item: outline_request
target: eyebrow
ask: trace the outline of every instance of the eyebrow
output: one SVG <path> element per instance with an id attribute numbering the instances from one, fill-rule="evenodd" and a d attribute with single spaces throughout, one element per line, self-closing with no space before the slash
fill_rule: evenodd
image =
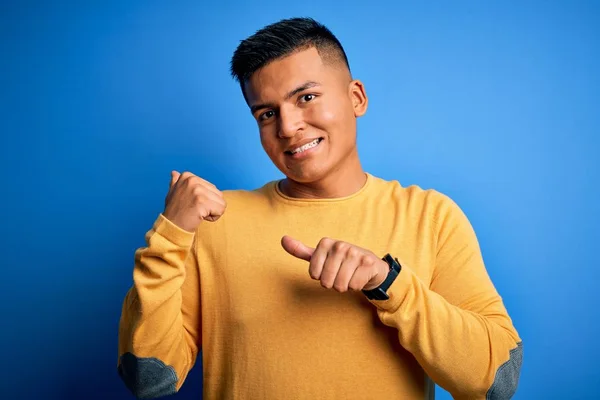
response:
<path id="1" fill-rule="evenodd" d="M 315 87 L 320 86 L 320 84 L 316 82 L 312 81 L 307 81 L 289 92 L 285 95 L 285 100 L 288 100 L 297 94 L 305 90 Z M 250 107 L 251 113 L 254 114 L 258 110 L 265 108 L 274 108 L 274 103 L 263 103 L 261 104 L 257 104 Z"/>

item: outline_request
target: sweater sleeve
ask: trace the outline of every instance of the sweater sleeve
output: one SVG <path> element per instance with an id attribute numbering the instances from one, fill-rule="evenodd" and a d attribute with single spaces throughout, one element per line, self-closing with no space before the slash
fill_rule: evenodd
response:
<path id="1" fill-rule="evenodd" d="M 123 304 L 119 326 L 118 357 L 117 367 L 119 375 L 129 390 L 138 398 L 157 398 L 176 393 L 180 388 L 189 372 L 195 363 L 201 342 L 199 273 L 195 245 L 196 237 L 194 233 L 183 230 L 168 220 L 161 213 L 145 237 L 147 245 L 135 251 L 133 274 L 133 284 L 126 294 Z"/>
<path id="2" fill-rule="evenodd" d="M 388 290 L 389 300 L 370 300 L 376 306 L 379 318 L 386 325 L 397 329 L 400 344 L 411 352 L 430 378 L 457 399 L 510 399 L 516 391 L 522 362 L 522 342 L 499 296 L 486 271 L 476 236 L 466 216 L 453 201 L 441 194 L 442 200 L 433 212 L 437 254 L 431 283 L 429 287 L 421 281 L 408 265 L 402 265 L 402 270 Z"/>

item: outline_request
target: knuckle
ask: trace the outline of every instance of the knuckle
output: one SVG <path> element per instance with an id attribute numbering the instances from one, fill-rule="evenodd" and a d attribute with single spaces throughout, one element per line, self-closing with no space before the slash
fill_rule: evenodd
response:
<path id="1" fill-rule="evenodd" d="M 361 260 L 361 264 L 368 267 L 372 267 L 376 264 L 377 260 L 373 257 L 369 255 L 364 255 Z"/>
<path id="2" fill-rule="evenodd" d="M 190 186 L 198 187 L 202 187 L 202 183 L 200 179 L 196 176 L 191 176 L 187 181 Z"/>
<path id="3" fill-rule="evenodd" d="M 200 177 L 197 177 L 198 183 L 199 181 L 202 185 L 216 189 L 216 186 L 212 183 Z"/>
<path id="4" fill-rule="evenodd" d="M 341 293 L 343 293 L 347 291 L 347 287 L 345 285 L 338 283 L 337 283 L 333 286 L 335 290 Z"/>
<path id="5" fill-rule="evenodd" d="M 327 237 L 323 237 L 319 242 L 319 245 L 322 246 L 327 246 L 331 244 L 332 243 L 332 239 Z"/>
<path id="6" fill-rule="evenodd" d="M 334 283 L 334 282 L 329 273 L 323 273 L 320 278 L 321 285 L 324 287 L 328 288 L 332 288 Z"/>
<path id="7" fill-rule="evenodd" d="M 348 255 L 353 258 L 360 256 L 360 251 L 354 246 L 350 246 L 347 251 Z"/>
<path id="8" fill-rule="evenodd" d="M 193 175 L 192 173 L 188 171 L 184 171 L 180 176 L 181 181 L 182 180 L 187 180 L 190 176 L 194 176 Z"/>
<path id="9" fill-rule="evenodd" d="M 203 218 L 207 217 L 207 216 L 211 214 L 208 211 L 205 206 L 201 205 L 197 207 L 198 214 Z"/>
<path id="10" fill-rule="evenodd" d="M 182 174 L 182 177 L 180 179 L 181 184 L 186 188 L 190 187 L 193 182 L 193 180 L 188 178 L 189 177 L 184 177 Z"/>
<path id="11" fill-rule="evenodd" d="M 335 241 L 337 242 L 333 243 L 333 250 L 336 251 L 346 251 L 348 248 L 348 244 L 342 241 Z"/>
<path id="12" fill-rule="evenodd" d="M 327 289 L 331 289 L 332 287 L 332 283 L 327 280 L 321 280 L 321 286 Z"/>
<path id="13" fill-rule="evenodd" d="M 205 205 L 206 203 L 206 197 L 204 193 L 200 193 L 195 195 L 194 196 L 194 200 L 195 204 L 200 205 Z"/>

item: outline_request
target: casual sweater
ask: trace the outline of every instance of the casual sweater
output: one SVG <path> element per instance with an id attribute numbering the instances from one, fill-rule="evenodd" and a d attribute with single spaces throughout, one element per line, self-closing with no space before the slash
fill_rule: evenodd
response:
<path id="1" fill-rule="evenodd" d="M 333 199 L 296 199 L 283 194 L 274 180 L 255 190 L 224 190 L 228 209 L 217 222 L 202 222 L 195 232 L 184 231 L 160 214 L 146 236 L 146 246 L 136 250 L 132 286 L 124 300 L 119 330 L 118 371 L 128 388 L 139 397 L 154 398 L 178 392 L 200 354 L 203 358 L 203 394 L 205 399 L 368 399 L 375 398 L 414 399 L 433 398 L 433 381 L 459 399 L 504 399 L 513 396 L 519 379 L 523 345 L 505 307 L 486 270 L 474 230 L 457 204 L 443 193 L 385 180 L 367 173 L 366 185 L 350 196 Z M 281 246 L 281 237 L 287 234 L 314 248 L 324 236 L 363 247 L 382 257 L 388 252 L 399 261 L 403 268 L 388 290 L 389 300 L 370 300 L 360 291 L 339 292 L 324 288 L 308 274 L 309 263 L 288 254 Z"/>

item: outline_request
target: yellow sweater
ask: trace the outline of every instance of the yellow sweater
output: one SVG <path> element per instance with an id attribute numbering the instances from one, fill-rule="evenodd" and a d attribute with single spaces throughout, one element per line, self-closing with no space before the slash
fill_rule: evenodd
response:
<path id="1" fill-rule="evenodd" d="M 178 228 L 160 214 L 146 237 L 147 246 L 136 250 L 133 285 L 125 297 L 120 324 L 118 370 L 127 387 L 139 397 L 153 398 L 176 392 L 181 386 L 200 353 L 203 358 L 205 399 L 421 399 L 433 397 L 432 380 L 459 399 L 509 398 L 516 389 L 522 358 L 521 341 L 494 286 L 488 277 L 475 235 L 466 217 L 452 200 L 437 191 L 403 186 L 368 174 L 367 183 L 354 195 L 337 199 L 292 199 L 279 192 L 276 180 L 254 191 L 224 191 L 228 209 L 218 222 L 202 222 L 195 234 Z M 363 247 L 381 256 L 389 253 L 400 261 L 403 269 L 388 291 L 390 300 L 370 301 L 360 292 L 339 293 L 322 287 L 308 275 L 308 263 L 289 255 L 281 246 L 281 237 L 287 234 L 314 248 L 322 237 L 338 239 Z"/>

